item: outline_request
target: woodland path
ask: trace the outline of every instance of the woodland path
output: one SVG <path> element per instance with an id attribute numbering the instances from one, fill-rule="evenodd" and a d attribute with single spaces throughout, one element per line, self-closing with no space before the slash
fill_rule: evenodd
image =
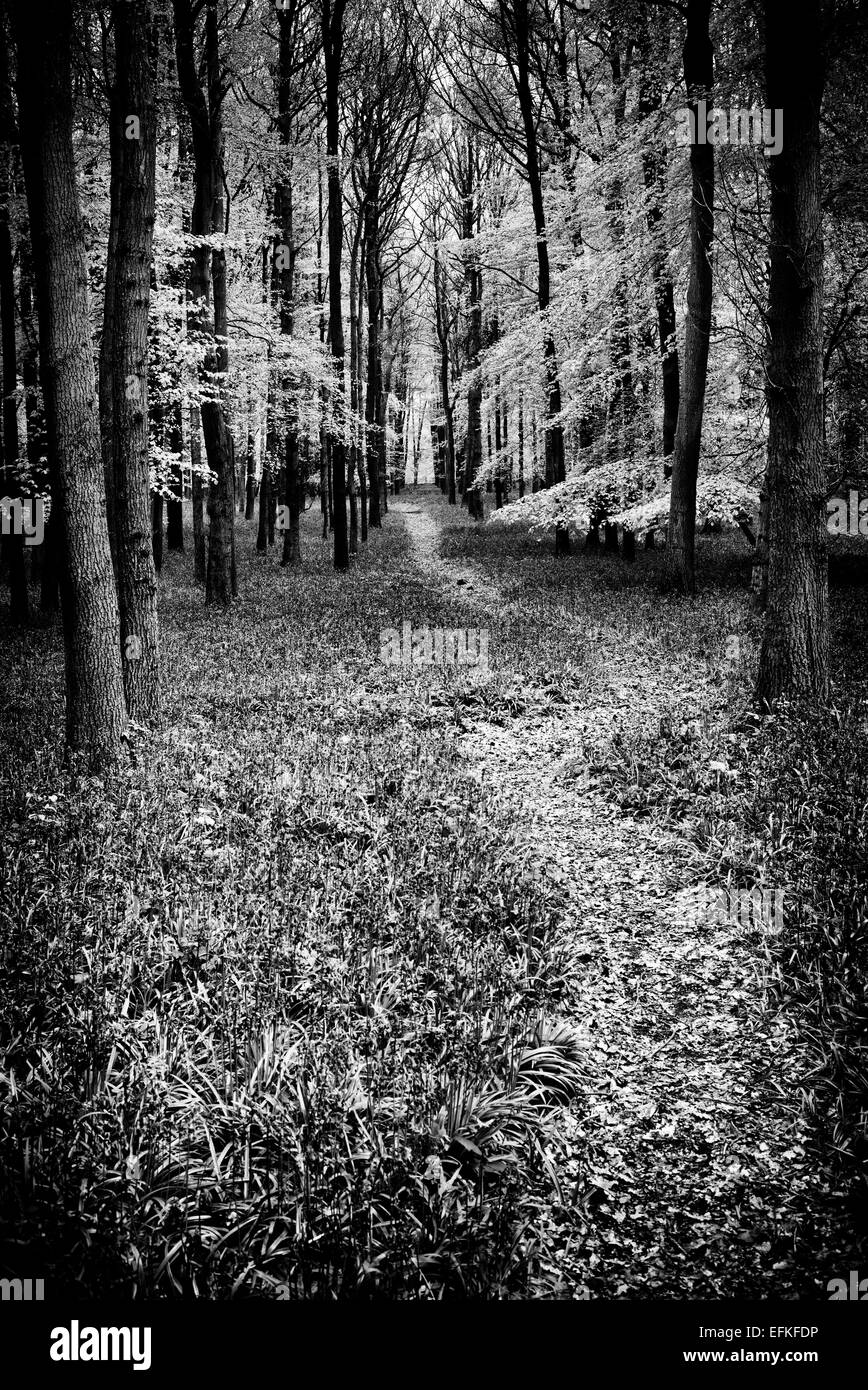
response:
<path id="1" fill-rule="evenodd" d="M 809 1254 L 814 1238 L 799 1214 L 824 1202 L 805 1150 L 808 1132 L 800 1113 L 799 1076 L 804 1074 L 791 1020 L 769 1005 L 768 955 L 758 937 L 689 921 L 683 894 L 703 876 L 689 842 L 656 823 L 627 817 L 583 770 L 583 749 L 597 719 L 612 719 L 612 702 L 597 710 L 578 699 L 550 711 L 517 715 L 500 726 L 470 718 L 459 742 L 472 775 L 488 783 L 510 810 L 523 850 L 561 894 L 563 940 L 571 963 L 567 1016 L 587 1037 L 591 1073 L 589 1093 L 564 1122 L 576 1156 L 564 1200 L 574 1226 L 574 1249 L 590 1293 L 709 1297 L 776 1291 L 783 1297 L 816 1293 L 817 1269 Z M 443 525 L 471 524 L 434 495 L 419 491 L 391 503 L 410 536 L 417 564 L 431 588 L 458 590 L 480 610 L 479 624 L 509 598 L 481 566 L 444 559 L 437 553 Z M 602 651 L 617 710 L 629 722 L 643 702 L 645 715 L 664 714 L 663 687 L 650 683 L 641 665 Z"/>

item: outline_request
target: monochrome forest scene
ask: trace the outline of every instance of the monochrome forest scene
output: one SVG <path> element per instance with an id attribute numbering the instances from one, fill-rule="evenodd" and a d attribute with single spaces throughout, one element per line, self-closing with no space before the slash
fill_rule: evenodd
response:
<path id="1" fill-rule="evenodd" d="M 789 1323 L 816 1324 L 813 1307 L 868 1298 L 868 6 L 849 0 L 2 0 L 0 26 L 0 1318 L 27 1303 L 200 1304 L 806 1302 Z M 149 1359 L 127 1327 L 112 1340 L 56 1311 L 50 1360 Z M 768 1341 L 768 1359 L 810 1359 L 810 1347 Z"/>

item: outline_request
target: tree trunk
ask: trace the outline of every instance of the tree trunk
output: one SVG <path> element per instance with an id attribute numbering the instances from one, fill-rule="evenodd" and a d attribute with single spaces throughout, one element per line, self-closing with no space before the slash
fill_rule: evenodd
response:
<path id="1" fill-rule="evenodd" d="M 117 240 L 119 225 L 120 176 L 126 113 L 119 108 L 113 82 L 109 84 L 109 225 L 104 284 L 102 331 L 98 362 L 98 380 L 101 444 L 104 473 L 109 540 L 113 565 L 116 565 L 117 528 L 116 524 L 113 431 L 113 411 L 114 391 L 112 366 L 114 357 L 113 340 L 115 294 L 117 275 Z"/>
<path id="2" fill-rule="evenodd" d="M 277 79 L 278 125 L 283 153 L 283 167 L 287 172 L 278 184 L 276 201 L 282 244 L 282 254 L 278 269 L 278 284 L 280 299 L 280 333 L 289 340 L 294 335 L 294 314 L 296 251 L 294 233 L 291 139 L 291 91 L 296 15 L 292 10 L 282 10 L 278 12 L 279 34 L 279 57 Z M 299 446 L 295 407 L 292 396 L 293 384 L 290 374 L 285 371 L 282 384 L 284 409 L 289 415 L 284 435 L 284 487 L 286 511 L 281 564 L 286 567 L 299 568 L 302 562 L 300 527 L 302 500 L 299 473 Z"/>
<path id="3" fill-rule="evenodd" d="M 693 142 L 690 153 L 692 192 L 690 228 L 690 266 L 684 348 L 683 379 L 674 450 L 670 502 L 668 563 L 675 578 L 685 593 L 695 593 L 695 540 L 697 487 L 707 375 L 713 294 L 711 251 L 714 229 L 714 147 L 710 144 Z M 708 30 L 712 0 L 688 0 L 686 36 L 683 55 L 688 104 L 698 128 L 698 102 L 712 94 L 714 78 L 713 48 Z"/>
<path id="4" fill-rule="evenodd" d="M 84 230 L 79 206 L 73 140 L 73 107 L 70 65 L 73 29 L 71 0 L 47 0 L 36 26 L 27 0 L 15 0 L 14 12 L 18 62 L 17 82 L 21 128 L 21 144 L 33 246 L 38 305 L 41 369 L 49 453 L 56 460 L 57 494 L 53 502 L 62 537 L 63 567 L 62 595 L 66 670 L 66 737 L 69 748 L 81 751 L 92 764 L 115 760 L 127 725 L 120 654 L 119 618 L 106 519 L 105 485 L 90 329 L 91 323 Z"/>
<path id="5" fill-rule="evenodd" d="M 361 211 L 355 225 L 349 263 L 350 355 L 350 400 L 352 419 L 352 440 L 349 463 L 350 521 L 349 551 L 351 555 L 358 553 L 358 533 L 359 525 L 357 487 L 357 476 L 360 460 L 358 414 L 360 405 L 360 389 L 359 368 L 360 360 L 359 323 L 360 313 L 359 290 L 359 258 L 361 246 L 363 217 Z"/>
<path id="6" fill-rule="evenodd" d="M 761 613 L 766 611 L 768 600 L 768 575 L 769 553 L 768 545 L 769 523 L 769 503 L 768 480 L 766 476 L 760 494 L 759 523 L 752 565 L 751 582 L 751 605 L 754 610 Z"/>
<path id="7" fill-rule="evenodd" d="M 206 600 L 228 607 L 234 595 L 234 494 L 232 446 L 224 414 L 220 382 L 225 381 L 228 364 L 225 251 L 221 248 L 209 249 L 206 239 L 216 232 L 223 233 L 222 160 L 222 134 L 221 111 L 223 92 L 219 62 L 216 0 L 205 0 L 205 59 L 207 99 L 201 87 L 194 43 L 194 20 L 191 0 L 174 0 L 176 63 L 180 92 L 190 119 L 195 167 L 195 194 L 190 226 L 195 241 L 190 279 L 191 305 L 189 318 L 206 350 L 200 373 L 201 417 L 207 460 L 215 479 L 208 494 L 208 549 L 206 575 Z M 209 289 L 213 291 L 213 322 L 209 314 Z"/>
<path id="8" fill-rule="evenodd" d="M 251 382 L 250 392 L 247 437 L 246 466 L 245 497 L 244 514 L 245 520 L 249 521 L 254 518 L 255 510 L 255 481 L 256 465 L 255 442 L 255 417 L 254 410 L 256 403 L 253 383 Z"/>
<path id="9" fill-rule="evenodd" d="M 110 110 L 120 127 L 110 143 L 117 164 L 112 181 L 118 186 L 114 209 L 118 224 L 109 242 L 114 247 L 113 300 L 107 307 L 106 322 L 110 324 L 111 448 L 114 502 L 115 550 L 124 686 L 129 718 L 142 725 L 160 721 L 160 656 L 156 599 L 157 587 L 151 539 L 147 360 L 151 257 L 154 225 L 157 122 L 156 90 L 157 34 L 149 3 L 130 5 L 118 0 L 113 6 L 115 45 L 115 81 Z M 133 137 L 128 134 L 133 115 L 138 124 Z"/>
<path id="10" fill-rule="evenodd" d="M 756 695 L 768 707 L 781 696 L 808 696 L 823 701 L 828 695 L 828 565 L 823 453 L 823 307 L 824 275 L 819 126 L 825 74 L 821 0 L 805 0 L 795 25 L 785 0 L 765 0 L 767 105 L 786 112 L 786 133 L 782 151 L 768 160 L 771 198 L 767 389 L 769 420 L 767 484 L 768 496 L 768 597 Z"/>
<path id="11" fill-rule="evenodd" d="M 523 498 L 525 493 L 524 454 L 524 426 L 523 393 L 520 385 L 518 391 L 517 416 L 517 460 L 518 490 L 519 498 Z"/>
<path id="12" fill-rule="evenodd" d="M 334 390 L 340 398 L 344 392 L 344 336 L 342 314 L 342 276 L 343 225 L 342 196 L 339 165 L 340 153 L 339 102 L 345 0 L 322 0 L 322 33 L 325 57 L 327 150 L 329 279 L 329 334 L 336 375 Z M 333 487 L 334 523 L 334 566 L 338 571 L 349 568 L 346 497 L 345 450 L 343 436 L 343 411 L 335 409 L 332 416 L 337 422 L 332 441 L 330 475 Z"/>
<path id="13" fill-rule="evenodd" d="M 358 432 L 358 442 L 356 464 L 358 480 L 361 543 L 365 544 L 368 539 L 368 516 L 369 512 L 366 455 L 366 428 L 364 422 L 360 419 L 362 394 L 360 373 L 363 356 L 362 351 L 362 333 L 363 307 L 366 300 L 365 268 L 366 256 L 364 237 L 363 218 L 360 213 L 361 237 L 359 252 L 359 269 L 356 304 L 355 345 L 355 355 L 357 367 L 356 398 L 356 428 Z"/>
<path id="14" fill-rule="evenodd" d="M 367 375 L 365 409 L 367 460 L 369 484 L 369 526 L 381 527 L 381 452 L 380 405 L 382 397 L 382 361 L 380 339 L 381 295 L 378 254 L 379 222 L 379 189 L 376 174 L 369 181 L 365 193 L 365 230 L 367 317 Z"/>
<path id="15" fill-rule="evenodd" d="M 260 485 L 256 550 L 261 553 L 267 552 L 268 544 L 268 517 L 270 506 L 271 478 L 267 460 L 263 465 Z"/>
<path id="16" fill-rule="evenodd" d="M 467 393 L 467 431 L 464 454 L 463 501 L 474 518 L 482 521 L 484 514 L 483 496 L 475 482 L 482 463 L 482 390 L 479 367 L 482 342 L 482 275 L 474 242 L 478 218 L 478 153 L 474 134 L 468 130 L 466 179 L 462 194 L 462 240 L 469 249 L 464 252 L 464 271 L 468 310 L 467 328 L 465 342 L 465 367 L 471 378 Z"/>
<path id="17" fill-rule="evenodd" d="M 550 301 L 550 273 L 546 222 L 537 134 L 537 121 L 530 84 L 530 40 L 528 0 L 512 0 L 516 47 L 516 87 L 524 132 L 527 177 L 530 187 L 535 227 L 538 271 L 538 306 L 541 315 L 546 316 Z M 545 478 L 547 487 L 563 482 L 566 476 L 562 425 L 556 419 L 561 410 L 561 393 L 557 353 L 553 333 L 549 329 L 545 337 L 544 362 L 547 385 L 547 415 L 545 437 Z M 568 529 L 559 523 L 556 527 L 555 543 L 556 553 L 567 553 L 571 550 Z"/>
<path id="18" fill-rule="evenodd" d="M 191 500 L 194 553 L 194 573 L 196 580 L 204 584 L 206 580 L 207 566 L 207 542 L 205 526 L 204 487 L 201 470 L 202 466 L 201 453 L 201 418 L 198 404 L 194 402 L 190 405 L 189 418 L 191 470 Z"/>
<path id="19" fill-rule="evenodd" d="M 450 390 L 450 371 L 448 333 L 448 315 L 441 257 L 438 249 L 435 255 L 434 268 L 435 302 L 439 351 L 439 381 L 445 425 L 444 487 L 450 505 L 456 505 L 456 476 L 453 414 Z"/>
<path id="20" fill-rule="evenodd" d="M 0 323 L 2 327 L 2 346 L 3 368 L 2 377 L 3 405 L 2 414 L 3 472 L 7 485 L 3 490 L 17 497 L 22 494 L 18 469 L 17 352 L 13 257 L 10 216 L 15 187 L 15 147 L 17 139 L 10 81 L 5 16 L 0 14 Z M 15 532 L 3 540 L 9 557 L 10 614 L 13 624 L 24 625 L 29 621 L 29 598 L 24 534 Z"/>

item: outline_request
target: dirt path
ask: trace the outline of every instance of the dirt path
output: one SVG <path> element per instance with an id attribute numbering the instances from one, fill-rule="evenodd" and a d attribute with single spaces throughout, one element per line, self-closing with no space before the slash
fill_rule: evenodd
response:
<path id="1" fill-rule="evenodd" d="M 487 781 L 510 810 L 529 860 L 563 892 L 561 935 L 569 961 L 568 1015 L 588 1037 L 590 1095 L 564 1125 L 575 1156 L 566 1166 L 565 1213 L 577 1262 L 563 1270 L 570 1293 L 590 1266 L 591 1295 L 708 1296 L 811 1292 L 796 1254 L 795 1209 L 816 1202 L 803 1160 L 806 1132 L 799 1110 L 799 1044 L 781 1015 L 765 1008 L 767 956 L 759 936 L 693 922 L 684 907 L 685 891 L 700 875 L 688 843 L 647 820 L 631 820 L 600 791 L 582 768 L 581 752 L 602 711 L 576 703 L 512 719 L 504 726 L 470 720 L 460 743 L 474 776 Z M 499 585 L 476 568 L 438 558 L 438 508 L 424 500 L 395 502 L 427 584 L 447 590 L 457 585 L 483 607 L 506 602 Z M 612 675 L 628 716 L 634 696 L 622 670 Z"/>

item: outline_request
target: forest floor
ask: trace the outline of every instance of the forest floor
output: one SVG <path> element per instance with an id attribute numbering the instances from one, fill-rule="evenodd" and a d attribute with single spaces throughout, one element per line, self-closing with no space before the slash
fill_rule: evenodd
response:
<path id="1" fill-rule="evenodd" d="M 557 558 L 521 535 L 476 526 L 429 487 L 400 495 L 348 575 L 335 575 L 316 512 L 304 517 L 304 569 L 291 573 L 255 551 L 253 525 L 238 523 L 239 600 L 228 615 L 205 609 L 188 554 L 169 554 L 160 579 L 166 714 L 161 731 L 133 730 L 128 767 L 98 779 L 61 764 L 62 646 L 58 625 L 3 634 L 11 659 L 1 707 L 0 814 L 5 832 L 0 942 L 14 987 L 0 1010 L 2 1212 L 41 1272 L 86 1289 L 265 1293 L 287 1281 L 299 1296 L 676 1297 L 825 1297 L 826 1282 L 852 1267 L 845 1193 L 820 1152 L 804 1100 L 813 1061 L 783 993 L 775 943 L 764 931 L 699 921 L 692 908 L 699 885 L 734 881 L 732 854 L 752 738 L 748 696 L 757 637 L 744 603 L 747 550 L 730 540 L 703 542 L 703 571 L 714 576 L 691 605 L 659 591 L 656 554 Z M 487 630 L 486 667 L 389 664 L 388 637 L 404 625 Z"/>
<path id="2" fill-rule="evenodd" d="M 795 1249 L 829 1194 L 822 1178 L 804 1164 L 810 1132 L 801 1107 L 801 1081 L 810 1068 L 792 1016 L 770 1007 L 768 951 L 759 933 L 698 922 L 690 916 L 691 890 L 708 879 L 707 868 L 688 838 L 647 818 L 638 820 L 614 803 L 593 772 L 628 731 L 650 734 L 672 722 L 717 721 L 718 759 L 726 758 L 726 709 L 721 700 L 722 650 L 717 671 L 706 650 L 653 650 L 654 635 L 645 631 L 645 653 L 636 652 L 643 633 L 629 604 L 607 606 L 606 624 L 589 620 L 589 609 L 567 580 L 571 609 L 552 604 L 578 651 L 592 652 L 594 691 L 574 690 L 502 720 L 470 719 L 458 740 L 470 774 L 493 786 L 518 827 L 518 841 L 543 876 L 563 890 L 562 921 L 577 968 L 570 979 L 568 1013 L 587 1034 L 592 1083 L 576 1118 L 585 1163 L 581 1255 L 590 1296 L 662 1292 L 714 1298 L 738 1291 L 792 1296 L 805 1279 Z M 417 562 L 433 589 L 462 590 L 474 606 L 477 625 L 522 615 L 529 596 L 524 575 L 482 553 L 473 565 L 440 557 L 442 528 L 461 533 L 438 495 L 432 492 L 421 505 L 413 498 L 392 504 L 410 533 Z M 552 575 L 565 574 L 568 564 L 548 559 Z"/>

